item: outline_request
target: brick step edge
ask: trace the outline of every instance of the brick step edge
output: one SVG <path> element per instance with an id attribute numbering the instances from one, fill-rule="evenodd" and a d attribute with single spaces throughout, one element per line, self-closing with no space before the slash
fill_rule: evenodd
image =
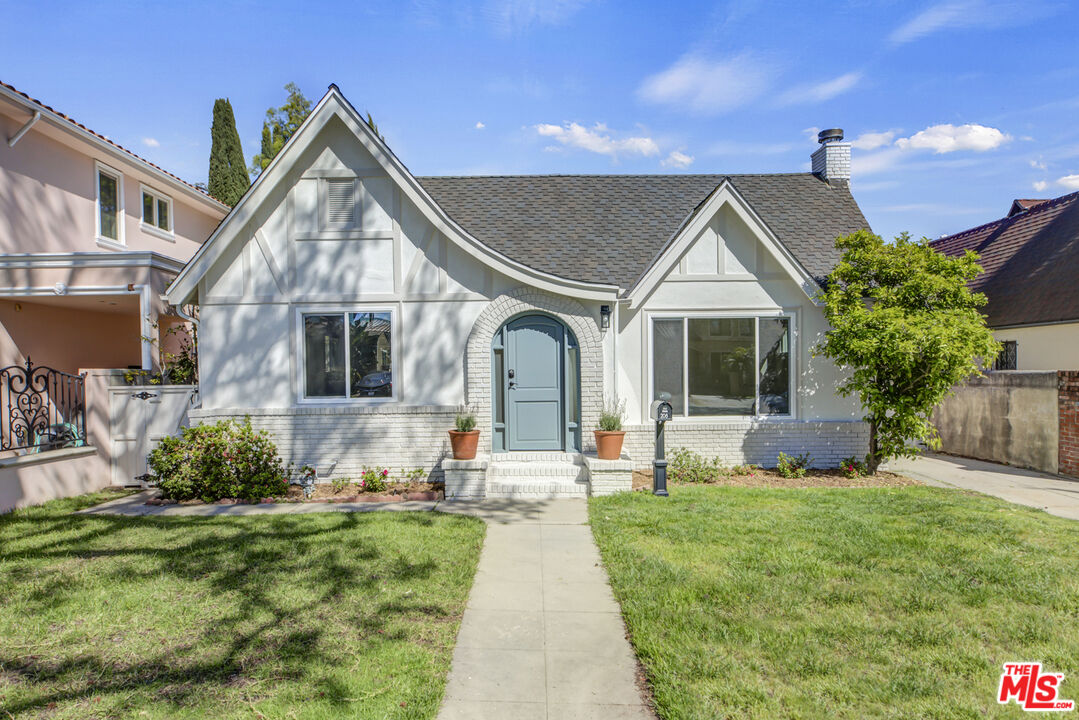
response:
<path id="1" fill-rule="evenodd" d="M 145 505 L 164 506 L 180 504 L 193 505 L 228 505 L 251 504 L 310 504 L 327 503 L 331 504 L 342 503 L 387 503 L 411 501 L 439 501 L 444 500 L 444 491 L 433 491 L 411 492 L 400 495 L 382 495 L 368 494 L 306 500 L 301 501 L 271 498 L 264 498 L 257 502 L 248 502 L 243 500 L 231 498 L 222 499 L 211 503 L 189 502 L 180 503 L 160 498 L 152 498 L 146 501 Z"/>

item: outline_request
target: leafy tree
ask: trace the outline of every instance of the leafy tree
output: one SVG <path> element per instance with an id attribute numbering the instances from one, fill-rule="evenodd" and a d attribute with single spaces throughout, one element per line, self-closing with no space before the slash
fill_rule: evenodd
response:
<path id="1" fill-rule="evenodd" d="M 289 83 L 283 87 L 289 94 L 284 105 L 267 110 L 262 131 L 260 153 L 253 158 L 251 172 L 257 176 L 266 168 L 291 136 L 295 133 L 311 111 L 311 103 L 295 83 Z"/>
<path id="2" fill-rule="evenodd" d="M 245 163 L 240 139 L 236 126 L 233 109 L 228 99 L 217 99 L 214 104 L 211 134 L 212 143 L 209 161 L 209 172 L 207 190 L 209 194 L 231 207 L 236 204 L 250 185 L 250 179 Z"/>
<path id="3" fill-rule="evenodd" d="M 820 297 L 831 328 L 813 352 L 830 358 L 850 375 L 837 388 L 842 395 L 859 395 L 870 430 L 870 453 L 866 460 L 871 473 L 887 458 L 917 455 L 916 441 L 939 446 L 937 433 L 929 418 L 932 412 L 956 384 L 981 373 L 980 363 L 990 363 L 1000 350 L 978 309 L 987 302 L 984 294 L 971 292 L 966 284 L 981 272 L 977 254 L 968 250 L 963 257 L 950 258 L 931 249 L 927 239 L 913 242 L 905 232 L 890 245 L 880 237 L 864 230 L 837 238 L 836 247 L 844 252 L 841 261 L 830 274 Z"/>

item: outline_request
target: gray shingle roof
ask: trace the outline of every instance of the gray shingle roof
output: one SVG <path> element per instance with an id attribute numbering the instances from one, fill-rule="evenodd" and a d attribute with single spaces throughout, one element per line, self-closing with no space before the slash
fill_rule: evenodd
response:
<path id="1" fill-rule="evenodd" d="M 617 285 L 628 290 L 651 265 L 672 235 L 726 177 L 812 276 L 822 279 L 840 257 L 833 247 L 835 236 L 870 227 L 845 184 L 832 185 L 809 173 L 760 175 L 583 175 L 440 177 L 416 178 L 453 220 L 490 247 L 534 269 L 575 280 Z"/>

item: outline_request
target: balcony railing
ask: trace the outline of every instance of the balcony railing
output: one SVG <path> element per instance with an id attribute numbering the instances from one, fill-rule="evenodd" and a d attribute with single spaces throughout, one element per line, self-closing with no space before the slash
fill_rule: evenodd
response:
<path id="1" fill-rule="evenodd" d="M 33 366 L 28 357 L 25 366 L 14 365 L 0 369 L 0 450 L 28 449 L 34 452 L 86 445 L 86 409 L 84 376 L 65 373 L 46 366 Z"/>

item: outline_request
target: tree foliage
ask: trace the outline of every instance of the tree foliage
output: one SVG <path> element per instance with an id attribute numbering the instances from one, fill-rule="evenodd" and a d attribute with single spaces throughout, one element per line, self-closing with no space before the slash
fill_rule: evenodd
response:
<path id="1" fill-rule="evenodd" d="M 250 185 L 250 178 L 245 164 L 240 137 L 236 127 L 233 109 L 228 99 L 217 99 L 214 104 L 211 134 L 212 139 L 207 190 L 209 194 L 231 207 L 236 204 Z"/>
<path id="2" fill-rule="evenodd" d="M 311 103 L 295 83 L 287 83 L 284 88 L 288 94 L 285 104 L 279 107 L 272 107 L 267 110 L 262 130 L 260 153 L 252 159 L 251 172 L 256 176 L 263 171 L 280 151 L 288 140 L 299 128 L 311 111 Z"/>
<path id="3" fill-rule="evenodd" d="M 979 309 L 987 301 L 983 294 L 971 292 L 966 284 L 981 272 L 977 254 L 968 250 L 963 257 L 948 257 L 931 249 L 927 239 L 915 242 L 905 233 L 890 244 L 866 230 L 837 238 L 836 247 L 844 252 L 841 260 L 829 276 L 821 298 L 831 330 L 813 352 L 830 358 L 849 375 L 837 388 L 842 395 L 858 394 L 872 435 L 868 466 L 871 472 L 886 458 L 916 455 L 915 442 L 940 443 L 929 416 L 956 384 L 981 373 L 981 364 L 990 364 L 1001 348 L 989 330 Z"/>

